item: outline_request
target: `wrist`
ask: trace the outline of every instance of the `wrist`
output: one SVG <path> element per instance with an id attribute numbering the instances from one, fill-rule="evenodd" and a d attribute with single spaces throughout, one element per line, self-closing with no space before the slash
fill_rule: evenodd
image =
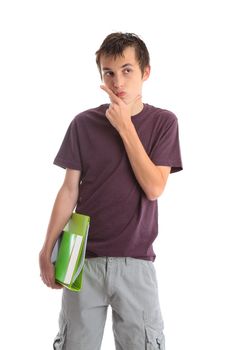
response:
<path id="1" fill-rule="evenodd" d="M 44 245 L 41 250 L 40 252 L 40 256 L 41 258 L 47 260 L 45 259 L 49 260 L 51 256 L 52 252 L 52 249 L 49 247 L 45 245 Z"/>
<path id="2" fill-rule="evenodd" d="M 130 122 L 125 123 L 122 127 L 119 132 L 120 135 L 123 140 L 123 141 L 127 139 L 133 135 L 136 131 L 133 122 L 132 124 L 131 117 L 129 121 Z"/>

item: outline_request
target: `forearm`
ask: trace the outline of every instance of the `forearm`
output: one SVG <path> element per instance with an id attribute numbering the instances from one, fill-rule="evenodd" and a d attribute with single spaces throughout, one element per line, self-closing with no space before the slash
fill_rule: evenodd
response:
<path id="1" fill-rule="evenodd" d="M 170 166 L 156 166 L 148 156 L 139 138 L 133 123 L 132 124 L 131 117 L 135 108 L 135 113 L 140 107 L 142 108 L 141 96 L 137 95 L 133 100 L 127 103 L 123 102 L 120 98 L 115 95 L 111 89 L 106 86 L 101 86 L 101 88 L 107 92 L 111 101 L 110 107 L 106 111 L 106 117 L 119 133 L 123 141 L 132 169 L 139 184 L 149 200 L 155 200 L 163 192 L 170 170 Z"/>
<path id="2" fill-rule="evenodd" d="M 76 205 L 78 197 L 78 190 L 72 193 L 71 191 L 64 186 L 62 186 L 57 195 L 53 208 L 48 226 L 45 241 L 42 250 L 45 255 L 50 256 L 54 245 L 59 235 L 65 226 L 72 213 L 72 212 Z"/>
<path id="3" fill-rule="evenodd" d="M 134 126 L 131 122 L 128 126 L 119 133 L 123 141 L 124 145 L 126 151 L 132 168 L 136 178 L 139 184 L 149 200 L 153 200 L 157 198 L 162 192 L 164 188 L 165 182 L 161 172 L 155 164 L 151 160 L 147 154 L 141 142 Z"/>

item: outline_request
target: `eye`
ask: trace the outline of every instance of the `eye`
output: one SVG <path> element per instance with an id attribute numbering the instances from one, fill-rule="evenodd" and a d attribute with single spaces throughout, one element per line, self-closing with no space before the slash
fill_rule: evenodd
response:
<path id="1" fill-rule="evenodd" d="M 108 77 L 113 76 L 113 72 L 109 71 L 105 72 L 104 71 L 104 76 Z"/>
<path id="2" fill-rule="evenodd" d="M 124 68 L 124 73 L 127 74 L 129 74 L 132 70 L 130 68 L 126 68 L 125 70 Z"/>

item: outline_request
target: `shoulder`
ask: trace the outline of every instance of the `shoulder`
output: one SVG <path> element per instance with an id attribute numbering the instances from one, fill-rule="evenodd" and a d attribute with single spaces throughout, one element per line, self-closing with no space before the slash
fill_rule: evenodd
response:
<path id="1" fill-rule="evenodd" d="M 172 122 L 177 121 L 177 117 L 175 113 L 170 110 L 164 108 L 156 107 L 152 105 L 148 104 L 146 104 L 147 108 L 147 112 L 153 117 L 157 119 L 161 119 L 163 121 L 167 121 Z"/>
<path id="2" fill-rule="evenodd" d="M 94 120 L 98 120 L 100 118 L 104 118 L 105 116 L 105 112 L 108 107 L 108 104 L 102 104 L 100 106 L 88 109 L 81 112 L 74 117 L 72 121 L 73 124 L 78 124 L 90 122 Z"/>
<path id="3" fill-rule="evenodd" d="M 178 123 L 178 119 L 174 112 L 170 110 L 163 108 L 157 107 L 147 104 L 146 105 L 146 110 L 147 122 L 148 124 L 152 124 L 154 126 L 155 130 L 161 130 L 161 131 L 171 127 L 176 127 Z"/>

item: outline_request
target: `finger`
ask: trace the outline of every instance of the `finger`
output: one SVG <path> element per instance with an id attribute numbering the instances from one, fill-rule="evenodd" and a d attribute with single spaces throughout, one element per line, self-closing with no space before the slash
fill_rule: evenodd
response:
<path id="1" fill-rule="evenodd" d="M 63 287 L 64 286 L 58 283 L 55 283 L 54 288 L 55 289 L 62 289 Z"/>
<path id="2" fill-rule="evenodd" d="M 109 109 L 107 109 L 105 113 L 106 116 L 109 120 L 110 114 Z"/>
<path id="3" fill-rule="evenodd" d="M 109 95 L 111 102 L 113 102 L 118 104 L 123 101 L 117 96 L 113 93 L 113 91 L 106 86 L 105 85 L 101 85 L 100 88 L 106 92 L 107 92 L 108 96 Z"/>
<path id="4" fill-rule="evenodd" d="M 53 266 L 50 272 L 49 279 L 49 286 L 53 289 L 58 288 L 55 286 L 57 286 L 56 282 L 55 277 L 54 267 Z"/>
<path id="5" fill-rule="evenodd" d="M 119 100 L 117 96 L 113 93 L 113 91 L 104 85 L 102 85 L 100 86 L 102 90 L 103 90 L 108 94 L 111 101 L 112 102 L 118 103 L 118 99 Z"/>
<path id="6" fill-rule="evenodd" d="M 62 285 L 58 283 L 51 277 L 51 278 L 47 276 L 48 277 L 43 277 L 42 279 L 44 284 L 48 287 L 54 289 L 62 289 L 63 287 Z"/>
<path id="7" fill-rule="evenodd" d="M 43 275 L 41 275 L 41 278 L 44 284 L 49 287 L 50 285 L 48 278 L 47 278 Z"/>
<path id="8" fill-rule="evenodd" d="M 136 96 L 135 101 L 141 100 L 142 99 L 142 95 L 140 94 Z"/>
<path id="9" fill-rule="evenodd" d="M 46 286 L 54 289 L 58 289 L 63 288 L 58 284 L 56 283 L 55 279 L 53 266 L 52 265 L 51 271 L 44 273 L 40 273 L 40 276 L 43 282 Z"/>
<path id="10" fill-rule="evenodd" d="M 53 283 L 49 286 L 53 289 L 61 289 L 64 287 L 62 285 L 56 282 L 51 282 Z"/>
<path id="11" fill-rule="evenodd" d="M 55 278 L 55 273 L 54 266 L 52 266 L 52 268 L 49 280 L 49 287 L 51 287 L 53 289 L 62 289 L 63 287 L 59 282 L 58 284 L 58 280 L 57 282 Z"/>

